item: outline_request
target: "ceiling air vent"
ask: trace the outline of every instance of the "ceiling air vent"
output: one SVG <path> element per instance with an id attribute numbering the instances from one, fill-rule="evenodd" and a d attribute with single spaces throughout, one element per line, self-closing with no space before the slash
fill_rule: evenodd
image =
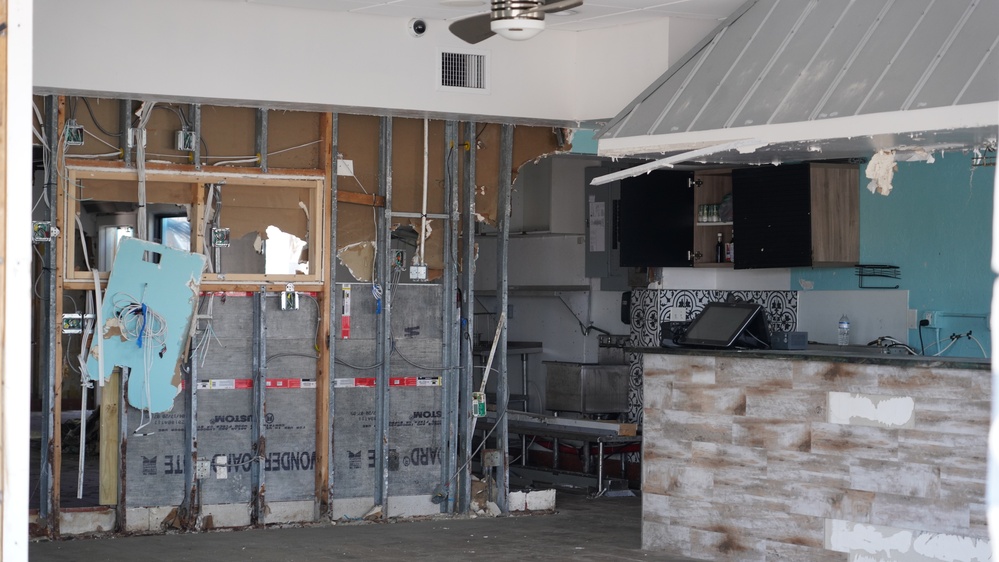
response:
<path id="1" fill-rule="evenodd" d="M 452 52 L 442 51 L 440 59 L 439 85 L 440 89 L 468 92 L 468 91 L 483 92 L 488 92 L 488 61 L 485 53 L 459 52 Z"/>

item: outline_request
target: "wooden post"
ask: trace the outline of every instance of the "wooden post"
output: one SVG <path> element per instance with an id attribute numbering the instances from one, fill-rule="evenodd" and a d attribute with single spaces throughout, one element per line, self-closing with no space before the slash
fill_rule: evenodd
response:
<path id="1" fill-rule="evenodd" d="M 120 368 L 115 368 L 110 378 L 101 389 L 100 423 L 99 480 L 99 504 L 104 505 L 115 505 L 118 500 L 118 488 L 117 483 L 119 472 L 119 437 L 118 410 L 119 386 L 121 382 Z"/>
<path id="2" fill-rule="evenodd" d="M 320 327 L 317 331 L 319 338 L 315 343 L 318 351 L 316 386 L 315 499 L 320 517 L 328 514 L 331 501 L 329 484 L 332 449 L 331 443 L 330 390 L 331 371 L 330 364 L 330 348 L 332 339 L 331 324 L 331 305 L 334 292 L 332 274 L 335 268 L 332 245 L 335 229 L 335 218 L 332 213 L 335 208 L 335 191 L 332 187 L 335 181 L 336 137 L 333 114 L 324 113 L 320 121 L 321 155 L 325 174 L 326 194 L 317 222 L 324 227 L 318 230 L 325 235 L 317 235 L 321 252 L 321 266 L 325 272 L 320 298 Z"/>

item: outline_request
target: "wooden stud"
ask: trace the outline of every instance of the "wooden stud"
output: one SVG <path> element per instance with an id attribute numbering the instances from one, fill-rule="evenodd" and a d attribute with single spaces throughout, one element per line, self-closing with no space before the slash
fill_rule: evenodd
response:
<path id="1" fill-rule="evenodd" d="M 331 437 L 330 400 L 329 381 L 332 376 L 329 365 L 331 333 L 330 303 L 333 297 L 332 282 L 327 273 L 334 265 L 328 236 L 323 236 L 314 248 L 321 248 L 321 271 L 324 281 L 319 299 L 321 312 L 319 321 L 321 329 L 317 330 L 319 338 L 315 343 L 318 349 L 316 396 L 316 430 L 315 500 L 318 504 L 320 516 L 327 514 L 331 503 L 329 495 L 329 461 Z M 335 134 L 332 114 L 324 113 L 321 120 L 320 143 L 327 188 L 326 192 L 333 186 Z M 321 220 L 318 216 L 315 222 L 335 228 L 333 197 L 326 197 L 326 202 L 322 207 Z"/>
<path id="2" fill-rule="evenodd" d="M 339 202 L 379 207 L 385 207 L 385 199 L 384 197 L 372 194 L 366 194 L 353 192 L 339 191 L 337 194 L 337 201 Z"/>
<path id="3" fill-rule="evenodd" d="M 114 368 L 108 381 L 101 387 L 99 465 L 99 504 L 104 505 L 117 505 L 118 497 L 119 457 L 119 417 L 118 410 L 119 386 L 121 382 L 120 368 Z"/>
<path id="4" fill-rule="evenodd" d="M 53 510 L 50 526 L 54 534 L 58 537 L 60 502 L 62 453 L 61 428 L 63 369 L 63 352 L 61 322 L 60 321 L 63 311 L 63 293 L 62 272 L 65 247 L 57 242 L 50 243 L 49 251 L 55 251 L 55 311 L 56 325 L 52 327 L 52 334 L 55 339 L 54 386 L 54 398 L 53 402 L 54 420 L 52 432 L 52 466 L 51 493 Z M 64 210 L 65 192 L 65 179 L 57 181 L 57 210 Z M 62 131 L 65 123 L 65 97 L 60 97 L 58 105 L 58 131 Z M 62 156 L 64 148 L 61 144 L 56 151 L 56 163 Z M 66 224 L 71 232 L 76 224 Z M 67 223 L 68 216 L 59 222 Z"/>

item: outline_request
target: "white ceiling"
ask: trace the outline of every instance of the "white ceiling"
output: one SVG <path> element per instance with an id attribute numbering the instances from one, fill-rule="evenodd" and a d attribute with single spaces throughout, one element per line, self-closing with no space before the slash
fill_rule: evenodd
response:
<path id="1" fill-rule="evenodd" d="M 584 31 L 639 23 L 654 18 L 674 17 L 710 20 L 721 20 L 736 10 L 745 0 L 585 0 L 583 5 L 570 11 L 547 15 L 546 21 L 548 29 L 564 31 Z M 244 0 L 251 3 L 362 14 L 408 18 L 423 18 L 432 26 L 435 20 L 453 21 L 464 17 L 489 11 L 489 0 Z"/>

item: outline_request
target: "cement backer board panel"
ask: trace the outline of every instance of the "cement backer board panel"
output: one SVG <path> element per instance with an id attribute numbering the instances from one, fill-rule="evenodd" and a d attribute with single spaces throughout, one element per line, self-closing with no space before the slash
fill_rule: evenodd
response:
<path id="1" fill-rule="evenodd" d="M 267 377 L 270 385 L 265 392 L 265 418 L 264 429 L 267 440 L 267 448 L 264 465 L 268 507 L 271 511 L 267 520 L 272 521 L 273 503 L 313 499 L 315 486 L 316 438 L 315 431 L 316 409 L 315 386 L 316 375 L 315 342 L 318 309 L 315 301 L 305 296 L 300 296 L 300 308 L 296 310 L 280 310 L 280 294 L 267 295 L 265 316 L 267 328 Z"/>
<path id="2" fill-rule="evenodd" d="M 169 505 L 179 505 L 184 496 L 184 465 L 186 446 L 185 434 L 184 395 L 175 396 L 173 409 L 165 413 L 149 415 L 129 406 L 126 416 L 126 431 L 125 501 L 127 508 Z M 141 419 L 150 423 L 139 429 Z"/>
<path id="3" fill-rule="evenodd" d="M 392 386 L 389 390 L 389 495 L 430 494 L 439 481 L 441 430 L 441 386 Z M 375 370 L 357 369 L 339 362 L 334 376 L 340 386 L 334 390 L 334 467 L 333 498 L 371 497 L 376 483 L 375 467 L 375 404 L 377 389 L 370 387 L 353 387 L 354 379 L 370 379 L 376 376 Z M 431 385 L 441 372 L 434 370 L 442 364 L 442 317 L 440 313 L 442 289 L 439 285 L 397 285 L 393 291 L 392 312 L 392 330 L 397 352 L 390 355 L 390 377 L 417 377 Z M 351 292 L 350 338 L 337 340 L 336 356 L 344 362 L 363 367 L 375 364 L 375 302 L 368 285 L 353 284 Z M 334 325 L 339 325 L 342 307 L 338 306 Z"/>
<path id="4" fill-rule="evenodd" d="M 197 419 L 198 433 L 198 458 L 211 460 L 210 476 L 201 483 L 203 504 L 247 503 L 250 499 L 252 487 L 250 472 L 253 460 L 251 452 L 252 392 L 248 384 L 252 379 L 252 355 L 253 297 L 229 295 L 224 300 L 216 296 L 212 306 L 212 328 L 217 338 L 211 341 L 208 354 L 198 369 L 199 382 Z"/>

